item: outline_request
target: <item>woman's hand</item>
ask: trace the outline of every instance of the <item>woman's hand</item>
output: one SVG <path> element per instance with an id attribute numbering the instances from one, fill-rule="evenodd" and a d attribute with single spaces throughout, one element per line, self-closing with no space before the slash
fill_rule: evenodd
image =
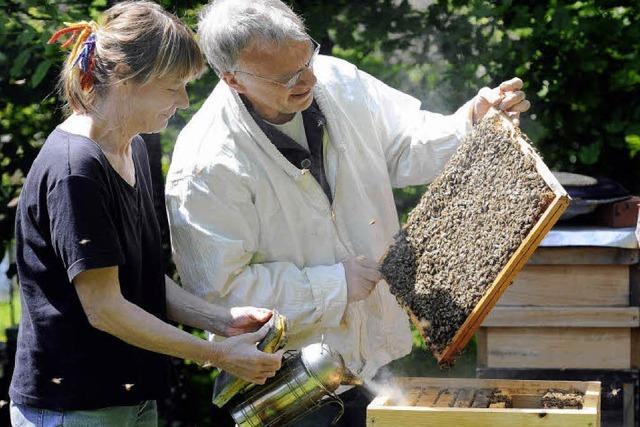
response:
<path id="1" fill-rule="evenodd" d="M 203 299 L 188 292 L 178 285 L 170 278 L 166 276 L 165 285 L 167 300 L 167 313 L 170 320 L 228 337 L 256 331 L 272 317 L 272 311 L 267 309 L 251 307 L 234 307 L 229 309 L 220 305 L 210 303 Z"/>
<path id="2" fill-rule="evenodd" d="M 256 344 L 268 333 L 268 325 L 264 325 L 257 332 L 249 333 L 228 338 L 222 342 L 216 342 L 212 343 L 214 354 L 212 364 L 229 373 L 244 380 L 259 384 L 264 384 L 268 378 L 273 377 L 278 369 L 281 367 L 282 351 L 277 352 L 273 354 L 265 353 L 257 349 Z"/>
<path id="3" fill-rule="evenodd" d="M 267 309 L 248 306 L 243 307 L 232 307 L 229 311 L 228 316 L 225 320 L 223 335 L 229 337 L 247 333 L 254 332 L 261 328 L 271 317 L 273 313 L 272 311 Z"/>

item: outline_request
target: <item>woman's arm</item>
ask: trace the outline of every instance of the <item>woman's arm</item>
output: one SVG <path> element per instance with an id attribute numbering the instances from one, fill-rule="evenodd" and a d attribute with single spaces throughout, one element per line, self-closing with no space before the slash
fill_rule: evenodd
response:
<path id="1" fill-rule="evenodd" d="M 280 368 L 281 353 L 271 354 L 263 353 L 256 348 L 256 342 L 266 335 L 266 326 L 257 332 L 230 338 L 220 343 L 209 342 L 192 335 L 168 324 L 128 301 L 121 295 L 117 266 L 87 270 L 78 274 L 73 281 L 81 303 L 91 325 L 130 344 L 147 350 L 180 358 L 193 360 L 201 364 L 217 366 L 239 377 L 252 382 L 262 384 Z"/>
<path id="2" fill-rule="evenodd" d="M 263 324 L 269 320 L 272 314 L 271 310 L 252 307 L 234 307 L 230 309 L 213 304 L 188 292 L 178 285 L 170 278 L 165 276 L 167 307 L 167 314 L 170 319 L 178 323 L 208 331 L 224 336 L 232 336 L 258 330 Z"/>

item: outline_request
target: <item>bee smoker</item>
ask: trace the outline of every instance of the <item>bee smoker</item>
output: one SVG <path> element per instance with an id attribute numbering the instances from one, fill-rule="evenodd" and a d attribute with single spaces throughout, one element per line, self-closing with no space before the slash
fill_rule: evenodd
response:
<path id="1" fill-rule="evenodd" d="M 326 404 L 336 404 L 341 408 L 334 424 L 344 412 L 344 405 L 335 392 L 339 385 L 360 385 L 363 381 L 347 369 L 342 356 L 323 343 L 314 343 L 294 352 L 287 352 L 282 367 L 275 376 L 264 385 L 255 387 L 247 393 L 244 400 L 231 409 L 231 414 L 238 427 L 257 427 L 284 426 Z"/>

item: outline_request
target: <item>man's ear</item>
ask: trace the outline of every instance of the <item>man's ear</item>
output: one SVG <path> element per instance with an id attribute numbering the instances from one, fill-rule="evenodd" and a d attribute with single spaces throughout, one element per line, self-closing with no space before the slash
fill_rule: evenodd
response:
<path id="1" fill-rule="evenodd" d="M 246 93 L 246 86 L 241 83 L 236 77 L 235 73 L 229 72 L 225 72 L 222 76 L 222 80 L 224 80 L 226 84 L 240 94 Z"/>

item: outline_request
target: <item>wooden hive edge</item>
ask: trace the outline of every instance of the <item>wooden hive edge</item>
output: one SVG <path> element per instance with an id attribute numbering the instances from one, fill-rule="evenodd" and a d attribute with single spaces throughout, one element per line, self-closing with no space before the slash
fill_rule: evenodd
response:
<path id="1" fill-rule="evenodd" d="M 514 395 L 523 394 L 538 394 L 547 389 L 576 390 L 584 393 L 583 409 L 533 408 L 488 408 L 444 407 L 430 407 L 399 405 L 388 406 L 389 396 L 377 395 L 367 407 L 367 412 L 391 411 L 406 412 L 469 412 L 480 413 L 484 412 L 497 413 L 534 413 L 588 415 L 594 415 L 600 413 L 601 400 L 600 396 L 601 390 L 601 383 L 597 381 L 553 381 L 459 378 L 400 377 L 394 381 L 400 387 L 405 388 L 412 387 L 429 388 L 460 388 L 491 389 L 496 388 Z"/>
<path id="2" fill-rule="evenodd" d="M 600 412 L 601 404 L 601 382 L 597 381 L 591 381 L 587 383 L 587 390 L 585 391 L 585 395 L 583 405 L 583 409 L 589 409 L 595 411 L 598 413 Z"/>
<path id="3" fill-rule="evenodd" d="M 479 408 L 449 407 L 432 407 L 410 406 L 390 406 L 380 405 L 376 406 L 371 404 L 367 408 L 367 410 L 399 411 L 422 412 L 454 412 L 493 413 L 513 413 L 536 414 L 544 413 L 553 414 L 573 414 L 577 415 L 584 414 L 595 414 L 599 412 L 594 408 L 588 407 L 583 407 L 583 409 L 567 408 Z"/>
<path id="4" fill-rule="evenodd" d="M 497 306 L 488 314 L 481 327 L 495 328 L 510 327 L 508 328 L 533 327 L 547 328 L 553 327 L 588 328 L 640 328 L 640 307 L 631 306 L 621 307 L 599 307 L 595 310 L 590 306 L 571 306 L 567 307 L 561 306 Z"/>
<path id="5" fill-rule="evenodd" d="M 598 381 L 547 380 L 530 380 L 508 379 L 465 378 L 427 377 L 398 377 L 394 380 L 394 384 L 403 389 L 419 387 L 424 388 L 430 387 L 451 388 L 462 388 L 466 387 L 483 388 L 505 388 L 522 391 L 538 388 L 548 388 L 553 387 L 562 389 L 571 388 L 584 392 L 588 390 L 599 392 L 600 382 Z"/>

